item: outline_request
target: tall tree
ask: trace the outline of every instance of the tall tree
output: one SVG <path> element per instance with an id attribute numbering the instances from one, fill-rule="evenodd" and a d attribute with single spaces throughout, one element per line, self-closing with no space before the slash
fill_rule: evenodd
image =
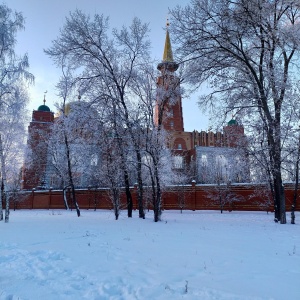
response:
<path id="1" fill-rule="evenodd" d="M 152 129 L 155 127 L 153 114 L 156 101 L 156 92 L 157 86 L 156 81 L 156 74 L 153 68 L 146 64 L 140 68 L 139 73 L 135 77 L 130 84 L 130 88 L 132 93 L 132 97 L 136 100 L 136 103 L 130 114 L 132 122 L 131 131 L 133 148 L 136 154 L 136 160 L 135 162 L 137 183 L 139 218 L 145 218 L 144 206 L 145 200 L 144 182 L 150 183 L 146 181 L 148 180 L 149 163 L 146 152 L 149 147 L 149 140 L 151 140 L 150 136 L 152 133 Z M 153 198 L 151 202 L 154 202 Z"/>
<path id="2" fill-rule="evenodd" d="M 8 165 L 7 158 L 9 155 L 9 151 L 13 151 L 13 147 L 6 147 L 7 142 L 10 146 L 13 142 L 6 137 L 12 138 L 11 132 L 20 124 L 21 117 L 16 123 L 12 122 L 18 120 L 16 116 L 22 116 L 27 99 L 24 93 L 21 93 L 22 80 L 30 82 L 33 81 L 33 75 L 27 71 L 29 66 L 27 55 L 18 57 L 15 52 L 16 36 L 18 31 L 24 29 L 24 19 L 21 13 L 17 12 L 14 12 L 5 5 L 1 4 L 0 7 L 0 104 L 1 120 L 0 145 L 1 177 L 1 188 L 3 192 L 1 192 L 0 209 L 0 220 L 4 219 L 3 218 L 2 201 L 7 189 L 6 174 L 6 169 Z M 9 198 L 6 198 L 5 222 L 9 222 Z"/>
<path id="3" fill-rule="evenodd" d="M 72 145 L 77 144 L 73 141 L 75 140 L 78 134 L 77 123 L 81 118 L 70 118 L 70 113 L 71 107 L 67 108 L 67 104 L 68 99 L 72 98 L 72 94 L 74 82 L 68 68 L 65 72 L 63 59 L 61 63 L 62 72 L 62 76 L 57 86 L 60 96 L 62 100 L 62 105 L 59 118 L 54 125 L 52 129 L 51 135 L 52 147 L 54 143 L 55 144 L 62 147 L 61 153 L 57 156 L 60 161 L 63 165 L 66 161 L 65 172 L 60 173 L 68 176 L 61 176 L 67 178 L 66 182 L 68 187 L 71 189 L 72 201 L 75 207 L 78 218 L 80 215 L 80 209 L 76 197 L 74 178 L 74 163 L 71 162 L 75 159 L 72 152 Z M 62 163 L 61 158 L 64 158 Z"/>
<path id="4" fill-rule="evenodd" d="M 162 192 L 164 186 L 171 183 L 172 173 L 172 160 L 170 151 L 167 147 L 170 137 L 169 133 L 163 128 L 164 112 L 168 101 L 174 101 L 173 97 L 178 89 L 177 80 L 175 85 L 174 83 L 174 75 L 167 78 L 163 77 L 164 81 L 164 84 L 168 85 L 169 89 L 165 89 L 161 87 L 153 93 L 154 89 L 151 87 L 151 83 L 155 77 L 151 71 L 144 75 L 146 79 L 148 78 L 144 87 L 144 97 L 140 97 L 145 117 L 145 130 L 143 138 L 143 150 L 144 148 L 143 162 L 145 181 L 151 188 L 151 201 L 153 206 L 154 216 L 154 222 L 157 222 L 161 220 L 162 206 Z M 156 115 L 154 115 L 154 111 L 156 108 Z"/>
<path id="5" fill-rule="evenodd" d="M 299 64 L 296 56 L 300 48 L 300 8 L 299 1 L 283 0 L 240 0 L 236 1 L 226 0 L 192 0 L 190 5 L 184 8 L 177 7 L 171 11 L 173 18 L 173 30 L 179 45 L 179 50 L 187 68 L 187 79 L 190 83 L 198 85 L 207 81 L 211 89 L 201 100 L 201 104 L 214 106 L 218 103 L 226 112 L 239 110 L 240 117 L 245 117 L 250 115 L 254 118 L 260 118 L 266 136 L 271 179 L 274 187 L 275 207 L 275 220 L 286 224 L 285 197 L 282 174 L 282 125 L 284 121 L 282 117 L 283 105 L 288 100 L 295 82 L 296 68 Z"/>
<path id="6" fill-rule="evenodd" d="M 297 203 L 297 199 L 299 196 L 299 191 L 300 157 L 300 127 L 299 123 L 300 117 L 300 109 L 299 105 L 300 97 L 300 87 L 298 83 L 295 93 L 285 109 L 285 117 L 288 121 L 285 130 L 286 134 L 285 139 L 283 150 L 283 168 L 288 181 L 294 183 L 294 190 L 292 203 L 291 208 L 291 223 L 295 225 L 295 212 Z"/>
<path id="7" fill-rule="evenodd" d="M 120 167 L 122 158 L 120 154 L 120 150 L 118 140 L 119 136 L 114 134 L 114 127 L 106 127 L 100 132 L 102 142 L 99 146 L 101 147 L 101 164 L 98 168 L 98 179 L 101 185 L 106 187 L 108 195 L 111 200 L 113 207 L 116 221 L 118 220 L 120 212 L 121 206 L 121 198 L 123 170 Z"/>
<path id="8" fill-rule="evenodd" d="M 24 149 L 25 149 L 25 133 L 26 111 L 26 105 L 28 102 L 28 97 L 26 89 L 21 83 L 12 87 L 11 85 L 10 93 L 2 96 L 1 101 L 0 124 L 0 140 L 1 186 L 1 199 L 5 200 L 5 222 L 9 222 L 9 197 L 6 196 L 12 186 L 17 180 L 19 183 L 19 189 L 20 187 L 20 170 L 22 162 Z"/>
<path id="9" fill-rule="evenodd" d="M 129 28 L 124 27 L 120 30 L 113 30 L 111 34 L 108 31 L 109 26 L 107 18 L 96 14 L 93 19 L 89 16 L 78 10 L 77 10 L 68 17 L 59 37 L 54 41 L 52 46 L 46 52 L 56 63 L 60 63 L 62 56 L 65 60 L 65 63 L 73 70 L 79 80 L 83 85 L 83 81 L 88 86 L 90 95 L 94 95 L 90 101 L 97 101 L 99 110 L 105 109 L 107 105 L 114 108 L 111 122 L 114 126 L 115 135 L 119 135 L 116 126 L 127 127 L 131 137 L 134 137 L 129 116 L 130 106 L 128 106 L 128 91 L 131 79 L 135 77 L 138 70 L 145 60 L 149 53 L 149 43 L 147 39 L 148 27 L 146 24 L 142 24 L 140 20 L 135 18 Z M 130 218 L 132 214 L 132 199 L 130 189 L 130 180 L 126 162 L 126 154 L 120 151 L 121 165 L 124 176 L 124 183 L 127 197 L 128 215 Z M 124 149 L 124 141 L 120 135 L 118 141 L 120 150 Z"/>

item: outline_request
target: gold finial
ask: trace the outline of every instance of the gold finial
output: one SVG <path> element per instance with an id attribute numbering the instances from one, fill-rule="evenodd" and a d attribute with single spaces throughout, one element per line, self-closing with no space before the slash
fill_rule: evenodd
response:
<path id="1" fill-rule="evenodd" d="M 173 56 L 172 51 L 170 38 L 169 34 L 169 30 L 168 30 L 170 23 L 169 24 L 169 20 L 167 17 L 166 30 L 166 36 L 164 50 L 163 57 L 163 61 L 173 62 Z"/>
<path id="2" fill-rule="evenodd" d="M 46 97 L 45 99 L 47 91 L 47 89 L 44 93 L 44 100 L 43 101 L 45 106 L 46 101 Z"/>

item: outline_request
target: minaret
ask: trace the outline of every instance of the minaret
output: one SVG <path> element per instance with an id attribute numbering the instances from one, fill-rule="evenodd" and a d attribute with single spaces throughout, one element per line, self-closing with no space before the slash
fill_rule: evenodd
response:
<path id="1" fill-rule="evenodd" d="M 44 94 L 43 104 L 38 107 L 38 109 L 33 111 L 32 115 L 32 119 L 29 125 L 28 130 L 28 139 L 27 144 L 29 157 L 25 160 L 25 164 L 23 168 L 22 181 L 23 182 L 22 187 L 24 189 L 28 189 L 37 188 L 41 183 L 41 179 L 44 177 L 46 168 L 47 160 L 47 140 L 51 131 L 51 126 L 54 121 L 54 114 L 46 104 L 46 99 Z"/>
<path id="2" fill-rule="evenodd" d="M 233 116 L 232 115 L 232 119 L 227 123 L 227 126 L 224 126 L 223 129 L 225 141 L 225 146 L 228 147 L 241 147 L 246 142 L 245 138 L 244 129 L 243 125 L 241 125 L 235 120 Z"/>
<path id="3" fill-rule="evenodd" d="M 173 56 L 170 38 L 169 29 L 169 23 L 167 19 L 165 46 L 164 47 L 163 59 L 162 62 L 158 64 L 157 68 L 161 73 L 157 80 L 157 98 L 155 112 L 155 126 L 163 126 L 163 128 L 169 131 L 179 131 L 183 132 L 184 130 L 183 124 L 182 107 L 180 91 L 180 79 L 173 74 L 178 69 L 179 65 L 173 60 Z"/>

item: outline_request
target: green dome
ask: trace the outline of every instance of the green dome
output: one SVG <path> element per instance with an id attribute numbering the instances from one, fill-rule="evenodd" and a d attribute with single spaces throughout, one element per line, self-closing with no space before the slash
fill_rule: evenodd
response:
<path id="1" fill-rule="evenodd" d="M 38 111 L 50 112 L 50 108 L 48 106 L 44 105 L 40 105 L 38 108 Z"/>
<path id="2" fill-rule="evenodd" d="M 237 125 L 238 125 L 237 121 L 233 119 L 232 119 L 228 122 L 228 126 Z"/>

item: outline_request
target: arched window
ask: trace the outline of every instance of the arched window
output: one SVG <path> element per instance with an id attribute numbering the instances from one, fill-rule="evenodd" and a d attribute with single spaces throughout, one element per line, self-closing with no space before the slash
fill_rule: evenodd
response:
<path id="1" fill-rule="evenodd" d="M 206 166 L 207 164 L 207 155 L 206 154 L 202 154 L 201 157 L 201 164 Z"/>
<path id="2" fill-rule="evenodd" d="M 183 169 L 184 161 L 182 156 L 177 155 L 173 157 L 173 167 L 176 169 Z"/>

